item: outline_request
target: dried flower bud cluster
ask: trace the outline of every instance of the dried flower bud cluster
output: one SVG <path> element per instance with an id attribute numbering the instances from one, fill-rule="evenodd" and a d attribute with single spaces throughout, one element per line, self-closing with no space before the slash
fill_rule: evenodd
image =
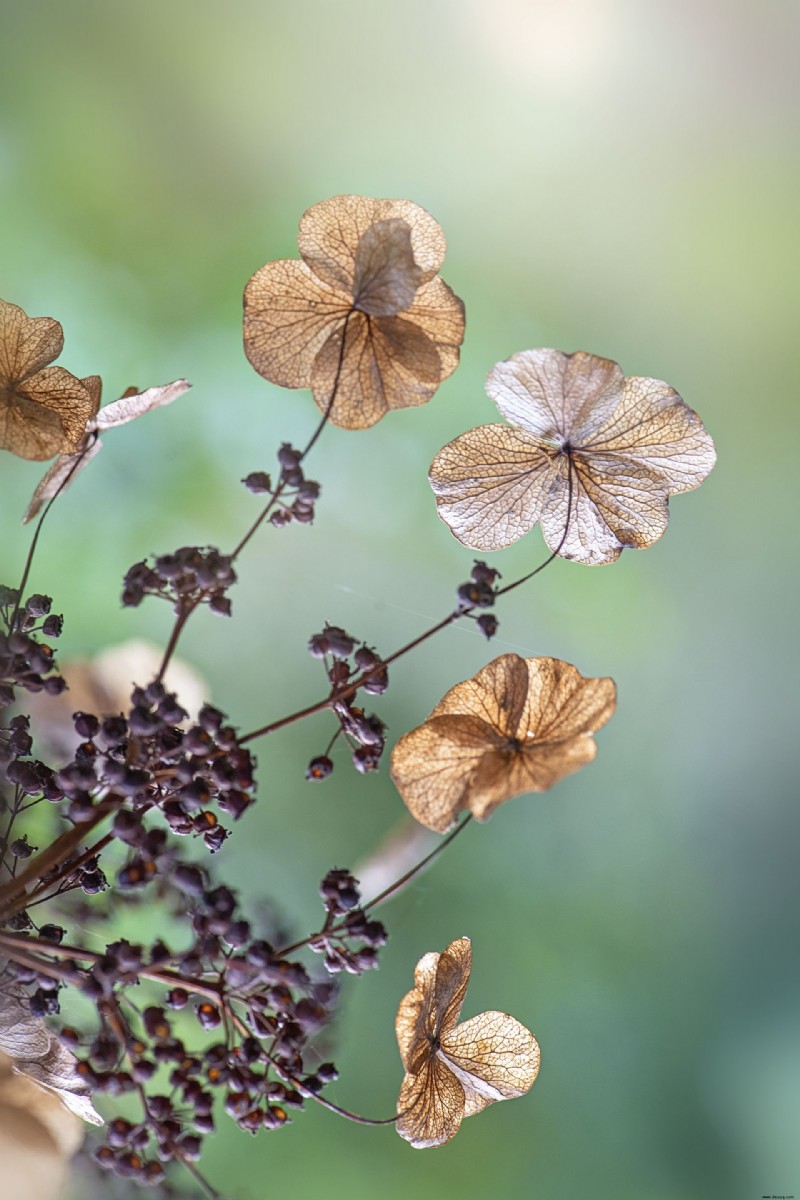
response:
<path id="1" fill-rule="evenodd" d="M 499 623 L 495 615 L 491 613 L 483 613 L 475 617 L 471 610 L 477 608 L 489 608 L 494 605 L 497 593 L 494 585 L 497 579 L 501 578 L 501 574 L 497 569 L 491 568 L 483 561 L 475 560 L 469 580 L 458 586 L 457 593 L 457 611 L 460 615 L 473 617 L 487 640 L 493 637 L 497 631 Z"/>
<path id="2" fill-rule="evenodd" d="M 374 714 L 367 714 L 355 701 L 359 688 L 368 694 L 381 695 L 389 687 L 388 669 L 377 653 L 366 645 L 357 646 L 357 640 L 343 629 L 326 623 L 324 629 L 310 638 L 308 648 L 312 657 L 323 659 L 331 690 L 330 706 L 340 725 L 334 739 L 343 734 L 351 748 L 353 765 L 363 775 L 377 769 L 385 747 L 386 725 Z M 312 758 L 306 772 L 306 778 L 314 781 L 327 778 L 333 770 L 333 762 L 326 753 Z"/>
<path id="3" fill-rule="evenodd" d="M 12 963 L 0 978 L 0 992 L 23 996 L 36 1016 L 57 1014 L 59 987 L 69 981 L 97 1006 L 95 1030 L 60 1029 L 62 1044 L 80 1053 L 75 1069 L 79 1078 L 94 1092 L 113 1097 L 137 1092 L 141 1103 L 141 1115 L 114 1118 L 105 1129 L 105 1141 L 93 1151 L 98 1165 L 142 1184 L 160 1183 L 170 1161 L 193 1162 L 199 1157 L 204 1136 L 215 1129 L 214 1111 L 223 1111 L 246 1133 L 280 1128 L 289 1122 L 289 1109 L 303 1109 L 305 1100 L 338 1077 L 334 1064 L 327 1062 L 308 1070 L 304 1062 L 310 1038 L 329 1022 L 338 994 L 334 981 L 312 979 L 304 966 L 256 935 L 240 909 L 236 894 L 225 885 L 212 886 L 204 868 L 178 860 L 165 884 L 177 900 L 191 931 L 189 946 L 174 952 L 160 938 L 147 946 L 121 939 L 108 943 L 102 953 L 75 952 L 75 957 L 51 957 L 45 944 L 59 945 L 65 930 L 43 925 L 36 936 L 20 935 L 17 945 L 29 948 L 30 967 Z M 330 972 L 345 968 L 357 974 L 376 964 L 375 947 L 386 941 L 384 928 L 358 911 L 348 911 L 347 929 L 328 934 L 336 966 L 326 963 Z M 333 871 L 326 877 L 330 892 L 334 876 L 340 880 L 340 901 L 326 904 L 328 922 L 358 900 L 355 883 L 347 873 Z M 211 1046 L 205 1034 L 219 1028 L 225 1035 Z M 348 946 L 348 939 L 362 943 L 355 950 Z"/>
<path id="4" fill-rule="evenodd" d="M 306 479 L 302 467 L 303 453 L 285 442 L 280 448 L 277 455 L 280 468 L 279 483 L 274 494 L 278 506 L 270 514 L 269 520 L 274 527 L 281 528 L 295 522 L 301 524 L 313 523 L 315 512 L 315 503 L 320 494 L 320 486 L 318 482 Z M 264 473 L 257 472 L 247 477 L 245 483 L 252 492 L 271 491 L 270 477 Z M 292 500 L 287 504 L 287 498 Z"/>
<path id="5" fill-rule="evenodd" d="M 125 575 L 122 596 L 123 605 L 136 608 L 148 594 L 171 601 L 175 613 L 187 612 L 203 602 L 214 612 L 228 617 L 231 612 L 231 602 L 225 591 L 236 582 L 236 575 L 232 565 L 232 559 L 215 548 L 181 547 L 173 553 L 155 557 L 151 567 L 146 560 L 133 565 Z"/>
<path id="6" fill-rule="evenodd" d="M 218 850 L 229 833 L 220 823 L 215 808 L 235 820 L 253 803 L 254 759 L 238 742 L 236 731 L 224 722 L 223 713 L 208 704 L 201 709 L 196 723 L 181 729 L 178 724 L 188 716 L 165 686 L 157 681 L 145 688 L 135 687 L 128 716 L 100 718 L 82 712 L 74 715 L 75 732 L 83 738 L 72 760 L 55 774 L 58 791 L 68 801 L 65 814 L 75 825 L 90 821 L 100 806 L 116 808 L 113 827 L 114 836 L 131 847 L 132 854 L 117 881 L 122 887 L 136 887 L 156 876 L 160 857 L 168 852 L 167 829 L 148 827 L 146 816 L 158 809 L 172 834 L 201 836 L 210 851 Z"/>
<path id="7" fill-rule="evenodd" d="M 318 953 L 323 953 L 326 969 L 334 975 L 342 971 L 357 975 L 378 966 L 377 949 L 386 942 L 388 934 L 381 922 L 368 918 L 361 904 L 357 880 L 346 869 L 332 868 L 323 879 L 319 889 L 326 908 L 326 921 L 322 931 L 309 941 L 310 948 Z M 349 943 L 356 940 L 362 944 L 354 947 Z"/>
<path id="8" fill-rule="evenodd" d="M 55 673 L 55 658 L 53 648 L 33 635 L 38 632 L 46 638 L 57 638 L 61 635 L 63 621 L 61 616 L 50 612 L 52 601 L 50 597 L 33 593 L 15 612 L 18 596 L 17 590 L 0 585 L 0 616 L 6 627 L 6 631 L 0 630 L 0 708 L 10 705 L 14 699 L 17 686 L 31 693 L 43 691 L 52 695 L 60 694 L 66 687 L 64 680 Z"/>

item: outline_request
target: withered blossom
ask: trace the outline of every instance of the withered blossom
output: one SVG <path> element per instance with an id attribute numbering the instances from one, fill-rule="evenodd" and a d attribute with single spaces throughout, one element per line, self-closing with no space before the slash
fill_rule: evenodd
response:
<path id="1" fill-rule="evenodd" d="M 526 350 L 495 366 L 487 379 L 487 392 L 511 424 L 493 424 L 474 429 L 454 439 L 435 456 L 429 475 L 440 515 L 461 542 L 478 550 L 498 550 L 519 539 L 539 521 L 548 548 L 566 558 L 587 564 L 610 563 L 626 548 L 650 547 L 667 530 L 669 496 L 698 487 L 715 464 L 715 447 L 697 415 L 668 384 L 651 378 L 625 377 L 617 363 L 582 352 L 569 355 L 553 349 Z"/>
<path id="2" fill-rule="evenodd" d="M 465 809 L 483 821 L 504 801 L 526 792 L 542 792 L 595 758 L 597 748 L 592 734 L 609 720 L 616 706 L 616 687 L 610 678 L 584 678 L 574 666 L 550 657 L 524 659 L 515 654 L 505 654 L 492 661 L 472 678 L 455 686 L 447 693 L 423 724 L 402 737 L 392 751 L 391 776 L 411 814 L 423 825 L 444 833 Z"/>
<path id="3" fill-rule="evenodd" d="M 415 968 L 415 986 L 401 1001 L 396 1018 L 396 1033 L 405 1073 L 398 1101 L 397 1132 L 416 1149 L 442 1145 L 456 1134 L 463 1118 L 481 1111 L 493 1102 L 521 1096 L 531 1088 L 539 1071 L 540 1053 L 535 1037 L 518 1020 L 501 1011 L 488 1011 L 457 1025 L 471 972 L 471 939 L 464 937 L 454 941 L 441 953 L 431 952 L 424 955 Z"/>
<path id="4" fill-rule="evenodd" d="M 311 388 L 315 402 L 334 424 L 351 429 L 369 428 L 389 410 L 424 404 L 455 369 L 464 332 L 464 304 L 437 275 L 445 254 L 446 242 L 439 225 L 425 210 L 408 200 L 382 200 L 344 194 L 312 206 L 301 219 L 298 244 L 302 260 L 270 261 L 249 280 L 244 293 L 244 348 L 256 372 L 280 387 Z"/>
<path id="5" fill-rule="evenodd" d="M 45 460 L 57 454 L 74 452 L 80 443 L 88 420 L 97 408 L 87 380 L 80 380 L 63 368 L 49 365 L 63 350 L 63 333 L 61 325 L 51 317 L 30 318 L 16 305 L 0 300 L 0 447 L 28 460 Z"/>
<path id="6" fill-rule="evenodd" d="M 90 1098 L 90 1088 L 75 1070 L 77 1060 L 40 1017 L 36 1017 L 20 998 L 8 992 L 5 984 L 0 989 L 0 1055 L 6 1056 L 14 1073 L 24 1075 L 39 1087 L 58 1097 L 65 1109 L 91 1125 L 101 1125 L 104 1121 L 95 1110 Z"/>

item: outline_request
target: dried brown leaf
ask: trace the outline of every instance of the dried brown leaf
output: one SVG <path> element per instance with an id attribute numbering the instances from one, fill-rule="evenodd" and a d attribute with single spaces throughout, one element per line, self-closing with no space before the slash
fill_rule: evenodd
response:
<path id="1" fill-rule="evenodd" d="M 596 757 L 593 733 L 608 721 L 615 708 L 615 685 L 609 678 L 583 678 L 574 666 L 553 658 L 524 658 L 509 653 L 494 660 L 473 677 L 450 690 L 422 725 L 403 736 L 392 751 L 391 775 L 408 809 L 421 824 L 444 833 L 465 809 L 483 821 L 504 801 L 526 792 L 543 792 Z"/>
<path id="2" fill-rule="evenodd" d="M 402 1061 L 406 1071 L 398 1102 L 397 1132 L 417 1149 L 444 1144 L 456 1134 L 463 1118 L 475 1114 L 493 1102 L 523 1095 L 532 1086 L 539 1069 L 540 1052 L 534 1036 L 512 1016 L 492 1010 L 457 1025 L 471 970 L 471 943 L 467 937 L 452 942 L 441 954 L 430 952 L 417 963 L 414 988 L 400 1002 L 395 1024 Z"/>
<path id="3" fill-rule="evenodd" d="M 30 318 L 17 306 L 0 300 L 0 447 L 28 460 L 45 460 L 57 454 L 74 452 L 79 445 L 88 421 L 95 411 L 92 390 L 62 367 L 47 366 L 63 349 L 63 333 L 60 324 L 51 318 Z"/>
<path id="4" fill-rule="evenodd" d="M 430 477 L 440 515 L 460 542 L 479 550 L 496 550 L 511 544 L 539 522 L 548 548 L 564 557 L 588 564 L 615 562 L 624 547 L 643 548 L 656 542 L 667 528 L 669 496 L 700 486 L 716 460 L 713 443 L 696 414 L 669 385 L 658 380 L 624 376 L 617 363 L 582 352 L 570 355 L 554 350 L 526 350 L 495 366 L 487 381 L 487 391 L 511 425 L 494 424 L 469 431 L 444 447 L 432 462 Z"/>
<path id="5" fill-rule="evenodd" d="M 389 410 L 425 403 L 456 366 L 464 331 L 463 304 L 436 275 L 444 256 L 445 242 L 440 228 L 427 212 L 409 201 L 376 200 L 355 196 L 339 196 L 310 208 L 301 219 L 298 243 L 304 262 L 284 260 L 266 264 L 249 281 L 244 294 L 244 343 L 246 355 L 256 371 L 271 382 L 291 388 L 310 387 L 318 407 L 338 426 L 354 429 L 370 427 Z"/>
<path id="6" fill-rule="evenodd" d="M 128 388 L 121 398 L 100 409 L 101 385 L 100 377 L 92 376 L 81 381 L 91 398 L 93 407 L 78 448 L 72 453 L 60 455 L 40 480 L 23 517 L 23 524 L 32 520 L 47 503 L 71 484 L 75 478 L 99 452 L 103 445 L 98 432 L 128 423 L 147 412 L 170 403 L 189 389 L 191 385 L 184 379 L 138 392 L 135 388 Z"/>

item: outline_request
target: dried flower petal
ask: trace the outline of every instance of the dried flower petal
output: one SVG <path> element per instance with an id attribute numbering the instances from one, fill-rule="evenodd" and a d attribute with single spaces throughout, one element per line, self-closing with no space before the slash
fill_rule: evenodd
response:
<path id="1" fill-rule="evenodd" d="M 63 333 L 60 324 L 51 318 L 30 318 L 17 306 L 0 300 L 0 447 L 28 460 L 45 460 L 59 453 L 74 452 L 81 441 L 87 422 L 95 410 L 92 394 L 86 384 L 61 367 L 47 366 L 63 349 Z"/>
<path id="2" fill-rule="evenodd" d="M 0 994 L 0 1051 L 9 1056 L 14 1070 L 57 1095 L 67 1108 L 88 1123 L 99 1125 L 104 1122 L 92 1105 L 87 1085 L 75 1072 L 75 1058 L 40 1018 L 35 1017 L 16 999 L 6 994 Z"/>
<path id="3" fill-rule="evenodd" d="M 354 262 L 353 295 L 354 307 L 371 316 L 393 316 L 410 306 L 422 281 L 423 272 L 415 261 L 412 248 L 410 226 L 403 220 L 395 218 L 376 222 L 370 225 L 358 241 Z"/>
<path id="4" fill-rule="evenodd" d="M 471 943 L 467 937 L 452 942 L 441 954 L 427 953 L 416 966 L 414 987 L 401 1001 L 395 1022 L 399 1048 L 406 1071 L 398 1102 L 397 1132 L 417 1149 L 443 1144 L 455 1135 L 464 1117 L 475 1114 L 492 1102 L 522 1095 L 531 1088 L 539 1069 L 539 1048 L 533 1035 L 512 1016 L 492 1010 L 457 1025 L 471 970 Z"/>
<path id="5" fill-rule="evenodd" d="M 581 352 L 570 355 L 548 349 L 524 351 L 495 366 L 487 382 L 487 391 L 511 425 L 495 424 L 471 430 L 444 447 L 432 462 L 430 477 L 439 513 L 460 541 L 477 550 L 496 550 L 511 544 L 539 522 L 548 547 L 562 556 L 587 564 L 614 562 L 624 547 L 642 548 L 653 544 L 667 529 L 669 496 L 698 487 L 716 462 L 713 443 L 697 416 L 668 384 L 650 378 L 625 377 L 616 363 Z"/>
<path id="6" fill-rule="evenodd" d="M 402 737 L 393 750 L 391 775 L 406 805 L 420 823 L 440 832 L 446 831 L 464 809 L 483 821 L 505 800 L 526 792 L 541 792 L 592 760 L 597 752 L 592 733 L 607 722 L 616 705 L 613 680 L 585 678 L 572 665 L 553 658 L 523 659 L 513 653 L 496 658 L 472 678 L 451 689 L 421 726 Z"/>
<path id="7" fill-rule="evenodd" d="M 298 243 L 300 254 L 313 272 L 332 287 L 353 295 L 359 241 L 376 222 L 403 221 L 409 228 L 414 259 L 421 272 L 421 281 L 432 279 L 439 271 L 445 256 L 446 242 L 440 226 L 426 210 L 408 200 L 376 199 L 354 195 L 340 195 L 319 203 L 306 211 L 300 221 Z"/>
<path id="8" fill-rule="evenodd" d="M 301 219 L 298 243 L 304 262 L 284 260 L 266 264 L 250 280 L 244 293 L 244 346 L 248 358 L 259 374 L 282 387 L 311 387 L 316 404 L 335 424 L 347 428 L 367 428 L 390 410 L 425 403 L 457 364 L 464 328 L 463 304 L 436 275 L 444 256 L 445 242 L 440 228 L 427 212 L 409 201 L 376 200 L 355 196 L 339 196 L 310 208 Z"/>

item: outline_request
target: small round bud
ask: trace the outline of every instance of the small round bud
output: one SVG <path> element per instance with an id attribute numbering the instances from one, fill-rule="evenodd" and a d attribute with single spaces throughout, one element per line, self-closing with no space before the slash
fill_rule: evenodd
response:
<path id="1" fill-rule="evenodd" d="M 475 560 L 471 573 L 471 577 L 474 582 L 478 584 L 487 584 L 491 586 L 495 583 L 496 579 L 501 578 L 501 573 L 496 569 L 490 568 L 485 561 Z"/>
<path id="2" fill-rule="evenodd" d="M 260 471 L 250 473 L 242 481 L 247 489 L 254 494 L 269 492 L 271 489 L 271 482 L 270 477 L 266 472 Z"/>
<path id="3" fill-rule="evenodd" d="M 213 1029 L 219 1026 L 221 1022 L 221 1016 L 220 1011 L 216 1006 L 209 1002 L 204 1002 L 196 1006 L 195 1010 L 199 1021 L 203 1028 L 207 1030 Z"/>
<path id="4" fill-rule="evenodd" d="M 292 522 L 292 515 L 290 510 L 285 508 L 278 508 L 270 514 L 269 518 L 270 524 L 274 527 L 279 528 L 284 527 Z"/>
<path id="5" fill-rule="evenodd" d="M 81 712 L 77 712 L 73 714 L 73 722 L 77 733 L 81 738 L 88 739 L 93 739 L 98 733 L 100 729 L 100 722 L 98 718 L 92 714 Z"/>
<path id="6" fill-rule="evenodd" d="M 26 601 L 24 606 L 27 613 L 34 617 L 39 617 L 44 616 L 49 613 L 52 605 L 52 598 L 42 594 L 32 594 Z"/>
<path id="7" fill-rule="evenodd" d="M 302 453 L 287 443 L 283 443 L 280 447 L 277 453 L 278 461 L 282 468 L 288 469 L 298 466 L 302 458 Z"/>
<path id="8" fill-rule="evenodd" d="M 310 762 L 306 771 L 306 780 L 315 781 L 326 779 L 332 772 L 334 768 L 333 761 L 326 755 L 314 757 Z"/>
<path id="9" fill-rule="evenodd" d="M 46 617 L 42 624 L 42 631 L 43 635 L 49 638 L 58 638 L 61 634 L 63 630 L 63 616 L 58 614 L 53 614 Z"/>
<path id="10" fill-rule="evenodd" d="M 328 645 L 329 651 L 334 657 L 343 659 L 348 657 L 352 652 L 355 646 L 355 639 L 340 627 L 334 626 L 326 625 L 324 632 Z"/>
<path id="11" fill-rule="evenodd" d="M 477 583 L 473 581 L 460 585 L 457 591 L 458 608 L 462 610 L 475 607 L 489 607 L 494 604 L 495 594 L 491 586 L 484 582 Z"/>
<path id="12" fill-rule="evenodd" d="M 476 619 L 476 623 L 488 640 L 496 634 L 499 624 L 498 620 L 492 613 L 483 613 Z"/>
<path id="13" fill-rule="evenodd" d="M 66 931 L 63 927 L 49 923 L 41 926 L 39 930 L 39 937 L 43 940 L 56 944 L 60 944 L 65 935 Z"/>

